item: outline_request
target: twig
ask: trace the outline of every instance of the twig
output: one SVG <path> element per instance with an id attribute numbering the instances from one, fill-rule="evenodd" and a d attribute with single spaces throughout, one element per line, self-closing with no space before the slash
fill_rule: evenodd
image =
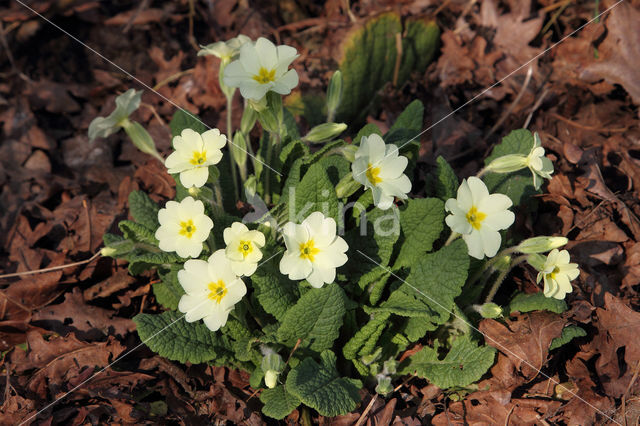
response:
<path id="1" fill-rule="evenodd" d="M 360 417 L 355 426 L 360 426 L 366 421 L 369 411 L 372 409 L 373 405 L 377 399 L 378 395 L 376 393 L 373 398 L 372 398 Z"/>
<path id="2" fill-rule="evenodd" d="M 299 338 L 296 343 L 294 347 L 290 353 L 288 358 L 285 364 L 285 365 L 288 364 L 292 356 L 296 350 L 297 350 L 300 345 L 302 340 Z"/>
<path id="3" fill-rule="evenodd" d="M 545 98 L 548 93 L 548 89 L 546 88 L 545 88 L 541 96 L 537 99 L 530 112 L 523 126 L 524 129 L 528 128 L 528 127 L 533 115 L 541 105 Z"/>
<path id="4" fill-rule="evenodd" d="M 100 254 L 100 250 L 88 259 L 81 261 L 75 262 L 70 264 L 62 265 L 40 269 L 13 273 L 0 275 L 0 279 L 7 278 L 23 276 L 33 274 L 49 272 L 86 264 L 92 261 L 97 258 Z"/>
<path id="5" fill-rule="evenodd" d="M 194 72 L 194 68 L 189 68 L 191 69 L 184 70 L 176 73 L 164 79 L 155 85 L 152 89 L 153 91 L 157 91 L 158 89 L 171 82 L 185 75 L 190 74 Z"/>
<path id="6" fill-rule="evenodd" d="M 136 10 L 131 16 L 123 29 L 123 34 L 126 34 L 131 28 L 135 20 L 140 14 L 143 10 L 147 8 L 149 4 L 149 0 L 143 0 L 140 4 L 138 8 Z"/>
<path id="7" fill-rule="evenodd" d="M 571 120 L 556 113 L 550 113 L 551 116 L 564 122 L 574 127 L 589 131 L 605 132 L 612 133 L 622 133 L 627 131 L 629 127 L 615 128 L 602 128 L 598 126 L 586 126 Z"/>
<path id="8" fill-rule="evenodd" d="M 517 104 L 518 104 L 526 90 L 530 82 L 532 76 L 533 68 L 532 66 L 529 66 L 524 82 L 520 90 L 515 99 L 509 106 L 496 123 L 491 129 L 489 133 L 485 136 L 485 140 L 495 132 L 502 124 L 511 113 Z"/>
<path id="9" fill-rule="evenodd" d="M 622 402 L 621 407 L 623 419 L 623 426 L 627 426 L 626 415 L 626 399 L 630 391 L 637 379 L 640 372 L 640 359 L 636 366 L 634 374 L 626 389 L 624 394 L 622 398 Z"/>
<path id="10" fill-rule="evenodd" d="M 510 417 L 514 410 L 515 406 L 515 404 L 511 406 L 511 408 L 508 413 L 505 420 L 505 426 L 508 426 L 509 424 Z"/>

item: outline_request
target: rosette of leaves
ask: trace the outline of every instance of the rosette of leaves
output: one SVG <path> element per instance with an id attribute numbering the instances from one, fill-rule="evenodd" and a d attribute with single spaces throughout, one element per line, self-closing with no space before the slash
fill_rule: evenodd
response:
<path id="1" fill-rule="evenodd" d="M 462 239 L 445 246 L 449 231 L 445 226 L 444 200 L 455 195 L 459 182 L 451 167 L 439 157 L 424 198 L 413 198 L 384 212 L 374 207 L 371 194 L 360 189 L 340 198 L 335 187 L 351 173 L 347 142 L 335 139 L 315 148 L 303 142 L 292 116 L 285 111 L 286 134 L 275 164 L 283 176 L 272 181 L 273 201 L 269 214 L 271 226 L 252 224 L 267 236 L 263 261 L 253 276 L 244 279 L 249 292 L 231 313 L 227 325 L 213 333 L 201 322 L 187 323 L 176 309 L 183 291 L 176 275 L 186 260 L 159 250 L 154 236 L 159 206 L 143 192 L 135 191 L 128 197 L 131 219 L 119 223 L 120 235 L 107 234 L 103 239 L 112 256 L 127 259 L 132 274 L 155 269 L 160 279 L 152 288 L 157 301 L 167 309 L 161 314 L 142 313 L 134 318 L 142 341 L 161 356 L 184 363 L 206 363 L 249 371 L 251 387 L 260 389 L 264 415 L 281 420 L 302 404 L 327 417 L 352 412 L 360 403 L 359 391 L 364 385 L 374 389 L 376 380 L 398 383 L 404 374 L 415 374 L 445 389 L 465 389 L 477 382 L 492 367 L 496 351 L 472 331 L 473 319 L 463 315 L 470 302 L 463 292 L 468 281 L 471 261 Z M 336 219 L 349 245 L 347 265 L 339 269 L 336 282 L 314 289 L 305 282 L 292 281 L 280 273 L 278 265 L 283 248 L 274 227 L 287 221 L 299 222 L 314 210 Z M 386 143 L 395 143 L 410 160 L 406 173 L 412 178 L 420 144 L 413 139 L 422 129 L 424 106 L 418 101 L 413 101 L 383 136 Z M 224 247 L 222 232 L 234 221 L 242 220 L 240 212 L 224 203 L 224 210 L 211 207 L 211 190 L 202 190 L 196 196 L 203 200 L 215 225 L 200 258 L 205 259 L 216 249 Z M 287 361 L 274 388 L 266 388 L 261 365 L 265 346 Z M 526 203 L 533 180 L 524 176 L 517 184 L 501 181 L 490 183 L 490 190 L 505 193 L 518 203 Z M 522 152 L 527 130 L 510 133 L 493 151 L 501 154 Z M 512 301 L 511 310 L 544 309 L 559 310 L 557 303 L 520 296 Z M 171 122 L 172 134 L 178 134 L 186 127 L 205 131 L 180 111 Z M 232 184 L 216 169 L 210 173 L 226 193 L 232 193 Z M 392 369 L 387 368 L 418 342 L 423 348 Z M 381 132 L 375 125 L 366 125 L 353 138 L 356 145 L 363 136 Z M 554 342 L 555 348 L 581 334 L 571 328 Z M 187 196 L 176 179 L 177 199 Z M 257 194 L 264 197 L 262 185 L 255 186 Z M 263 137 L 260 143 L 269 143 L 268 137 Z"/>

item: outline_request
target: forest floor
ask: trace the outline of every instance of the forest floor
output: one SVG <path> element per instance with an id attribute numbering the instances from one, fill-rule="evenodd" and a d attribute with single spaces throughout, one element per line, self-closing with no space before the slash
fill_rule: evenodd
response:
<path id="1" fill-rule="evenodd" d="M 402 424 L 637 424 L 640 413 L 640 197 L 640 2 L 528 0 L 374 1 L 348 1 L 258 0 L 108 2 L 48 0 L 27 3 L 60 28 L 54 26 L 17 1 L 0 2 L 0 176 L 0 273 L 21 272 L 85 260 L 101 248 L 102 235 L 127 215 L 127 194 L 140 187 L 159 201 L 173 196 L 172 180 L 158 161 L 137 151 L 123 133 L 89 143 L 86 129 L 93 118 L 111 112 L 116 96 L 131 87 L 143 89 L 130 75 L 154 88 L 161 96 L 146 89 L 135 118 L 147 128 L 164 154 L 171 147 L 168 123 L 175 109 L 163 96 L 225 130 L 225 99 L 217 84 L 217 58 L 196 56 L 196 47 L 243 33 L 254 39 L 262 35 L 296 47 L 302 56 L 294 63 L 303 90 L 323 91 L 336 64 L 340 41 L 347 31 L 383 11 L 396 10 L 403 16 L 433 16 L 441 29 L 441 44 L 432 64 L 401 87 L 386 87 L 380 107 L 366 119 L 386 128 L 411 100 L 420 99 L 426 106 L 425 128 L 433 127 L 421 136 L 421 171 L 427 174 L 440 154 L 464 177 L 476 173 L 490 148 L 511 129 L 526 127 L 539 133 L 556 171 L 540 197 L 538 210 L 519 215 L 517 227 L 533 235 L 565 235 L 571 240 L 567 248 L 582 270 L 567 301 L 570 309 L 552 321 L 580 325 L 588 334 L 557 350 L 548 352 L 550 320 L 545 315 L 512 318 L 509 327 L 483 330 L 511 350 L 499 353 L 494 367 L 474 392 L 459 400 L 421 379 L 408 379 L 385 399 L 364 390 L 358 411 L 335 419 L 314 418 L 326 424 L 387 424 L 398 421 Z M 259 401 L 246 373 L 202 365 L 179 365 L 156 355 L 139 342 L 132 316 L 159 310 L 151 289 L 156 276 L 130 277 L 124 263 L 100 257 L 90 263 L 42 274 L 0 280 L 0 424 L 172 423 L 189 424 L 232 423 L 263 424 Z M 533 271 L 525 270 L 509 278 L 505 290 L 539 291 Z M 69 394 L 65 394 L 125 353 L 121 360 Z M 521 357 L 539 366 L 544 375 L 521 363 Z M 298 423 L 300 413 L 295 410 L 285 422 Z M 594 17 L 611 6 L 611 10 L 589 24 Z"/>

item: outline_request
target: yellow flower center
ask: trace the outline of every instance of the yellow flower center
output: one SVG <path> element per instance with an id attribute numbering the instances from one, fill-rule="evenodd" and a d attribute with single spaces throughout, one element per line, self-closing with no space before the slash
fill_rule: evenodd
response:
<path id="1" fill-rule="evenodd" d="M 196 229 L 196 228 L 191 219 L 187 220 L 189 221 L 184 221 L 180 222 L 180 229 L 179 234 L 188 238 L 191 238 L 194 233 L 195 233 Z"/>
<path id="2" fill-rule="evenodd" d="M 190 161 L 191 164 L 197 166 L 197 165 L 201 165 L 206 162 L 207 158 L 207 154 L 206 151 L 193 151 L 193 156 L 191 160 Z"/>
<path id="3" fill-rule="evenodd" d="M 275 81 L 275 74 L 276 70 L 275 69 L 269 70 L 263 67 L 261 67 L 258 73 L 252 77 L 254 80 L 261 84 L 267 84 L 267 83 Z"/>
<path id="4" fill-rule="evenodd" d="M 300 250 L 300 258 L 307 259 L 312 262 L 314 261 L 314 256 L 318 254 L 320 250 L 315 247 L 313 238 L 312 239 L 300 244 L 299 248 Z"/>
<path id="5" fill-rule="evenodd" d="M 223 280 L 219 280 L 216 282 L 211 282 L 207 285 L 210 292 L 208 295 L 208 299 L 215 300 L 220 305 L 221 301 L 226 295 L 228 291 Z"/>
<path id="6" fill-rule="evenodd" d="M 487 216 L 484 212 L 479 212 L 475 206 L 472 206 L 466 215 L 466 220 L 471 224 L 474 229 L 479 230 L 482 222 Z"/>
<path id="7" fill-rule="evenodd" d="M 560 268 L 557 266 L 555 266 L 553 270 L 548 275 L 549 278 L 553 280 L 555 280 L 557 275 L 560 271 Z"/>
<path id="8" fill-rule="evenodd" d="M 378 167 L 373 167 L 370 162 L 366 171 L 366 176 L 370 183 L 375 186 L 383 180 L 379 177 L 380 172 L 380 168 Z"/>
<path id="9" fill-rule="evenodd" d="M 250 253 L 254 250 L 253 249 L 252 242 L 250 241 L 241 240 L 239 243 L 238 250 L 240 252 L 244 255 L 242 256 L 245 257 Z"/>

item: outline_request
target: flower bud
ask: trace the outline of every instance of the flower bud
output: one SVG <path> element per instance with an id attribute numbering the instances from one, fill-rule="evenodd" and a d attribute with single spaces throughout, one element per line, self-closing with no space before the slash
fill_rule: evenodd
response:
<path id="1" fill-rule="evenodd" d="M 343 123 L 323 123 L 312 128 L 309 133 L 302 139 L 311 143 L 319 143 L 328 141 L 339 135 L 347 129 L 347 125 Z"/>
<path id="2" fill-rule="evenodd" d="M 331 121 L 334 117 L 337 110 L 341 102 L 343 81 L 342 78 L 341 71 L 337 70 L 332 76 L 329 83 L 327 93 L 327 102 L 328 120 Z"/>
<path id="3" fill-rule="evenodd" d="M 539 237 L 533 237 L 521 242 L 517 247 L 517 251 L 527 254 L 544 253 L 563 246 L 568 243 L 568 239 L 564 237 L 541 236 Z"/>
<path id="4" fill-rule="evenodd" d="M 241 119 L 240 130 L 244 135 L 248 135 L 251 131 L 255 125 L 256 119 L 257 121 L 257 116 L 256 109 L 252 108 L 245 108 Z"/>
<path id="5" fill-rule="evenodd" d="M 246 142 L 245 138 L 242 132 L 236 132 L 234 136 L 232 141 L 229 146 L 233 160 L 237 163 L 239 167 L 244 167 L 246 163 L 247 159 L 247 155 Z"/>
<path id="6" fill-rule="evenodd" d="M 264 354 L 261 364 L 261 367 L 265 375 L 264 377 L 265 383 L 268 388 L 273 388 L 277 385 L 277 381 L 279 374 L 285 369 L 285 364 L 280 355 L 279 355 L 269 348 L 264 348 L 263 352 Z"/>
<path id="7" fill-rule="evenodd" d="M 130 252 L 136 247 L 133 241 L 124 239 L 126 240 L 122 240 L 109 243 L 106 247 L 102 248 L 100 252 L 101 256 L 107 257 L 111 257 L 115 258 L 121 256 Z"/>
<path id="8" fill-rule="evenodd" d="M 101 256 L 106 257 L 110 257 L 114 256 L 117 252 L 118 251 L 114 248 L 110 247 L 103 247 L 100 252 Z"/>
<path id="9" fill-rule="evenodd" d="M 345 158 L 346 159 L 351 163 L 355 161 L 355 154 L 359 147 L 353 144 L 349 145 L 343 146 L 340 150 L 340 151 Z"/>
<path id="10" fill-rule="evenodd" d="M 543 256 L 539 254 L 530 254 L 527 258 L 527 262 L 537 270 L 541 272 L 544 268 L 544 267 L 546 260 L 546 256 Z"/>
<path id="11" fill-rule="evenodd" d="M 275 387 L 277 385 L 277 381 L 279 374 L 277 371 L 272 370 L 268 370 L 265 374 L 264 379 L 266 386 L 271 389 Z"/>
<path id="12" fill-rule="evenodd" d="M 122 123 L 123 128 L 134 144 L 138 149 L 144 153 L 154 156 L 156 158 L 164 164 L 164 161 L 157 151 L 153 140 L 144 127 L 138 123 L 125 119 Z"/>
<path id="13" fill-rule="evenodd" d="M 486 171 L 489 171 L 495 173 L 509 173 L 521 170 L 528 167 L 527 157 L 523 155 L 517 154 L 509 154 L 495 159 L 486 167 Z"/>
<path id="14" fill-rule="evenodd" d="M 502 308 L 498 305 L 494 303 L 490 302 L 476 307 L 476 309 L 480 314 L 484 318 L 493 319 L 502 316 Z"/>
<path id="15" fill-rule="evenodd" d="M 201 189 L 194 186 L 188 188 L 188 192 L 193 198 L 197 198 L 201 191 Z"/>
<path id="16" fill-rule="evenodd" d="M 352 172 L 343 177 L 336 186 L 336 194 L 338 198 L 344 198 L 348 197 L 354 193 L 360 188 L 362 187 L 362 184 L 354 180 Z"/>
<path id="17" fill-rule="evenodd" d="M 380 375 L 377 377 L 378 383 L 375 389 L 376 393 L 380 394 L 381 395 L 386 395 L 392 392 L 393 391 L 393 387 L 391 382 L 391 378 L 387 376 L 380 376 Z"/>

